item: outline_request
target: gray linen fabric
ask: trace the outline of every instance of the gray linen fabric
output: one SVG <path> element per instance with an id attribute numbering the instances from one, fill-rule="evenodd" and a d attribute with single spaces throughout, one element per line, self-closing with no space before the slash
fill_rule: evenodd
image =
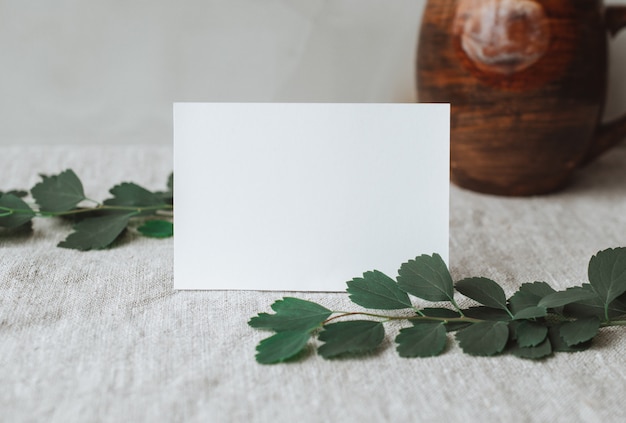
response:
<path id="1" fill-rule="evenodd" d="M 262 292 L 174 292 L 172 288 L 172 240 L 145 239 L 131 232 L 112 250 L 79 252 L 54 247 L 71 229 L 66 222 L 37 220 L 32 235 L 0 236 L 0 420 L 8 422 L 324 422 L 500 421 L 521 422 L 626 422 L 623 399 L 626 382 L 626 329 L 605 329 L 588 352 L 558 355 L 548 360 L 536 362 L 511 357 L 477 358 L 464 355 L 452 341 L 442 357 L 427 359 L 401 359 L 394 350 L 393 339 L 400 327 L 390 325 L 386 341 L 377 353 L 360 359 L 323 360 L 310 351 L 301 362 L 271 366 L 258 365 L 254 360 L 255 344 L 269 334 L 249 328 L 246 321 L 285 294 L 317 301 L 333 309 L 353 308 L 345 294 Z M 619 148 L 578 174 L 564 192 L 537 198 L 499 198 L 451 188 L 451 270 L 455 279 L 471 276 L 486 276 L 501 282 L 509 295 L 523 282 L 543 280 L 560 289 L 585 281 L 587 260 L 600 249 L 626 245 L 626 148 Z M 1 190 L 30 187 L 38 180 L 37 173 L 55 173 L 70 167 L 82 178 L 89 197 L 105 199 L 108 188 L 121 181 L 134 181 L 150 189 L 162 189 L 173 164 L 171 147 L 40 146 L 0 148 Z"/>

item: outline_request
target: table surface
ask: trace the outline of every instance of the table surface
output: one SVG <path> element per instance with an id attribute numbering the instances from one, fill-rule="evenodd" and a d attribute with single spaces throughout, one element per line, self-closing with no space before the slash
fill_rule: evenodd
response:
<path id="1" fill-rule="evenodd" d="M 509 357 L 481 358 L 467 356 L 451 341 L 444 355 L 428 359 L 401 359 L 394 350 L 393 338 L 399 327 L 391 325 L 383 345 L 376 353 L 362 358 L 327 361 L 311 352 L 300 362 L 271 366 L 258 365 L 254 359 L 255 345 L 268 334 L 251 328 L 245 323 L 287 292 L 177 292 L 173 291 L 172 239 L 158 240 L 127 233 L 115 248 L 91 252 L 79 252 L 55 247 L 71 230 L 66 222 L 37 219 L 31 235 L 8 236 L 0 232 L 2 259 L 0 267 L 0 407 L 3 421 L 85 421 L 296 422 L 338 421 L 345 422 L 419 421 L 622 422 L 626 416 L 621 400 L 626 380 L 626 334 L 622 328 L 605 329 L 589 351 L 560 355 L 538 362 Z M 533 198 L 500 198 L 451 188 L 450 245 L 451 272 L 455 280 L 470 276 L 485 276 L 500 282 L 510 296 L 521 283 L 542 280 L 559 289 L 585 282 L 588 259 L 599 250 L 626 245 L 626 148 L 621 146 L 574 176 L 571 186 L 557 194 Z M 0 147 L 1 190 L 33 187 L 40 173 L 53 174 L 70 167 L 81 177 L 88 197 L 105 199 L 109 188 L 122 181 L 131 181 L 155 190 L 163 189 L 173 163 L 170 146 L 41 146 L 25 147 Z M 288 293 L 336 309 L 351 308 L 346 294 Z"/>

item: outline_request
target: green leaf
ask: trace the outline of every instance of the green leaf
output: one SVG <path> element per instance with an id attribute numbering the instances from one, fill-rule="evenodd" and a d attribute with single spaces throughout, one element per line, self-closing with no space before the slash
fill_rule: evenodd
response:
<path id="1" fill-rule="evenodd" d="M 515 338 L 519 346 L 523 348 L 536 346 L 543 342 L 546 338 L 548 333 L 548 329 L 546 326 L 536 323 L 528 321 L 524 321 L 515 327 Z"/>
<path id="2" fill-rule="evenodd" d="M 132 214 L 112 214 L 99 217 L 90 218 L 83 220 L 74 226 L 75 232 L 71 233 L 65 240 L 58 244 L 59 247 L 80 250 L 84 251 L 94 249 L 102 249 L 112 244 L 125 229 Z"/>
<path id="3" fill-rule="evenodd" d="M 552 347 L 551 343 L 549 339 L 544 337 L 545 338 L 539 345 L 535 346 L 527 347 L 523 347 L 515 345 L 508 351 L 515 356 L 522 358 L 531 359 L 539 359 L 544 358 L 552 354 Z"/>
<path id="4" fill-rule="evenodd" d="M 413 327 L 405 328 L 401 330 L 395 341 L 398 345 L 397 350 L 401 357 L 426 357 L 437 356 L 443 352 L 447 340 L 446 331 L 443 323 L 433 322 L 415 322 Z"/>
<path id="5" fill-rule="evenodd" d="M 377 271 L 363 273 L 363 278 L 355 278 L 351 281 L 347 282 L 348 287 L 347 291 L 350 295 L 351 301 L 366 308 L 375 309 L 391 310 L 411 308 L 412 305 L 406 292 L 402 291 L 394 280 L 381 272 Z"/>
<path id="6" fill-rule="evenodd" d="M 494 321 L 510 321 L 511 317 L 505 310 L 488 307 L 480 306 L 478 307 L 471 307 L 467 309 L 463 310 L 466 317 L 483 320 Z"/>
<path id="7" fill-rule="evenodd" d="M 155 193 L 158 195 L 162 198 L 162 201 L 168 204 L 173 204 L 173 173 L 171 173 L 168 178 L 167 185 L 167 191 L 159 192 Z"/>
<path id="8" fill-rule="evenodd" d="M 261 313 L 257 316 L 252 318 L 248 323 L 251 327 L 272 330 L 279 332 L 286 331 L 310 331 L 320 326 L 333 312 L 316 303 L 291 297 L 286 297 L 281 300 L 275 301 L 271 307 L 276 313 L 271 315 L 266 313 Z"/>
<path id="9" fill-rule="evenodd" d="M 558 324 L 549 327 L 548 336 L 554 352 L 576 352 L 583 351 L 589 348 L 591 344 L 591 341 L 584 342 L 576 345 L 568 345 L 562 338 L 560 334 L 560 330 L 563 324 Z"/>
<path id="10" fill-rule="evenodd" d="M 472 325 L 472 323 L 468 322 L 449 322 L 445 324 L 446 331 L 449 332 L 454 332 L 463 329 Z"/>
<path id="11" fill-rule="evenodd" d="M 295 356 L 304 349 L 311 335 L 308 331 L 287 331 L 278 333 L 261 341 L 256 348 L 257 352 L 256 357 L 257 362 L 264 364 L 272 364 L 284 361 Z"/>
<path id="12" fill-rule="evenodd" d="M 444 308 L 425 308 L 420 310 L 425 316 L 439 318 L 458 318 L 462 316 L 456 311 L 450 309 Z"/>
<path id="13" fill-rule="evenodd" d="M 509 304 L 513 313 L 514 314 L 527 308 L 536 306 L 542 298 L 555 292 L 556 292 L 552 287 L 545 282 L 535 282 L 531 283 L 523 283 L 517 291 L 509 300 Z"/>
<path id="14" fill-rule="evenodd" d="M 550 285 L 545 282 L 535 282 L 531 283 L 526 283 L 522 284 L 517 292 L 509 299 L 510 309 L 514 314 L 520 311 L 528 308 L 537 306 L 540 300 L 544 297 L 555 292 L 556 292 Z"/>
<path id="15" fill-rule="evenodd" d="M 595 317 L 585 317 L 572 321 L 563 323 L 560 328 L 560 335 L 567 345 L 570 346 L 576 345 L 590 340 L 596 336 L 600 328 L 600 320 Z"/>
<path id="16" fill-rule="evenodd" d="M 508 310 L 506 303 L 507 303 L 505 292 L 495 281 L 485 278 L 475 277 L 477 278 L 467 278 L 456 283 L 456 290 L 465 296 L 474 300 L 486 306 L 504 310 Z"/>
<path id="17" fill-rule="evenodd" d="M 384 340 L 384 328 L 381 322 L 361 320 L 335 323 L 326 325 L 319 336 L 319 340 L 326 343 L 318 348 L 319 354 L 326 358 L 332 358 L 343 354 L 352 353 L 363 353 L 368 352 L 376 348 Z"/>
<path id="18" fill-rule="evenodd" d="M 148 237 L 159 238 L 167 238 L 173 236 L 173 223 L 165 220 L 149 220 L 137 229 L 141 234 Z"/>
<path id="19" fill-rule="evenodd" d="M 123 183 L 113 187 L 109 192 L 115 196 L 113 198 L 105 200 L 103 204 L 110 206 L 137 207 L 147 207 L 162 206 L 166 205 L 163 197 L 144 188 L 134 183 Z M 156 213 L 155 209 L 141 212 L 141 215 L 148 215 Z"/>
<path id="20" fill-rule="evenodd" d="M 564 306 L 571 303 L 596 297 L 598 296 L 594 293 L 587 290 L 581 287 L 573 287 L 565 290 L 552 293 L 541 299 L 538 304 L 539 307 L 550 308 L 554 308 Z"/>
<path id="21" fill-rule="evenodd" d="M 569 304 L 565 307 L 565 312 L 570 315 L 579 316 L 594 316 L 604 320 L 606 317 L 605 312 L 608 312 L 609 319 L 612 319 L 626 315 L 626 295 L 623 294 L 611 302 L 605 311 L 605 305 L 600 297 L 596 297 Z M 594 292 L 590 284 L 583 284 L 583 288 L 588 290 Z"/>
<path id="22" fill-rule="evenodd" d="M 589 282 L 604 304 L 609 304 L 618 297 L 626 292 L 626 248 L 616 248 L 602 251 L 593 256 L 589 262 L 588 271 Z"/>
<path id="23" fill-rule="evenodd" d="M 454 288 L 453 287 L 453 282 L 448 269 L 442 258 L 437 253 L 432 256 L 424 255 L 420 256 L 401 265 L 398 278 L 397 277 L 399 287 L 404 291 L 417 297 L 430 301 L 453 301 Z"/>
<path id="24" fill-rule="evenodd" d="M 498 322 L 486 322 L 476 323 L 464 329 L 460 330 L 456 333 L 456 338 L 464 352 L 471 355 L 480 356 L 489 356 L 497 354 L 503 351 L 507 343 L 509 335 L 508 324 L 504 322 L 496 321 Z"/>
<path id="25" fill-rule="evenodd" d="M 49 176 L 41 175 L 43 180 L 31 189 L 31 194 L 40 207 L 40 211 L 53 212 L 61 212 L 70 210 L 82 201 L 86 199 L 81 181 L 70 168 L 57 175 Z"/>
<path id="26" fill-rule="evenodd" d="M 521 310 L 513 316 L 513 320 L 531 319 L 543 317 L 547 316 L 547 309 L 543 307 L 534 306 L 536 307 L 529 307 L 525 309 Z"/>
<path id="27" fill-rule="evenodd" d="M 34 211 L 22 200 L 13 194 L 3 194 L 0 198 L 0 227 L 8 228 L 10 229 L 19 227 L 29 222 L 35 215 Z"/>
<path id="28" fill-rule="evenodd" d="M 13 195 L 19 198 L 23 198 L 27 196 L 28 194 L 28 192 L 23 190 L 11 190 L 6 192 L 0 191 L 0 196 L 8 194 Z"/>

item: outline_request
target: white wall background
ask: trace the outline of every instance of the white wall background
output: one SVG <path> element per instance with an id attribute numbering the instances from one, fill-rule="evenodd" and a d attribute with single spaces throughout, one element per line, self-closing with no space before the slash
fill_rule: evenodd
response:
<path id="1" fill-rule="evenodd" d="M 0 0 L 0 143 L 170 143 L 172 129 L 171 106 L 174 101 L 406 102 L 415 100 L 413 72 L 416 42 L 424 0 Z M 616 116 L 626 109 L 626 31 L 611 47 L 613 61 L 607 115 Z M 626 4 L 626 0 L 611 1 Z"/>

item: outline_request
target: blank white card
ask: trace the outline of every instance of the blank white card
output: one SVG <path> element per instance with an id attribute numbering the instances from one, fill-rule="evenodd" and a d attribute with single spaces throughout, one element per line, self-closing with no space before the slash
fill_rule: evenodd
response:
<path id="1" fill-rule="evenodd" d="M 175 233 L 174 272 L 174 289 L 317 291 L 343 291 L 348 281 L 368 270 L 379 270 L 394 278 L 401 264 L 421 254 L 438 253 L 448 262 L 449 174 L 449 131 L 450 109 L 448 104 L 312 104 L 246 103 L 175 103 L 174 108 Z"/>

